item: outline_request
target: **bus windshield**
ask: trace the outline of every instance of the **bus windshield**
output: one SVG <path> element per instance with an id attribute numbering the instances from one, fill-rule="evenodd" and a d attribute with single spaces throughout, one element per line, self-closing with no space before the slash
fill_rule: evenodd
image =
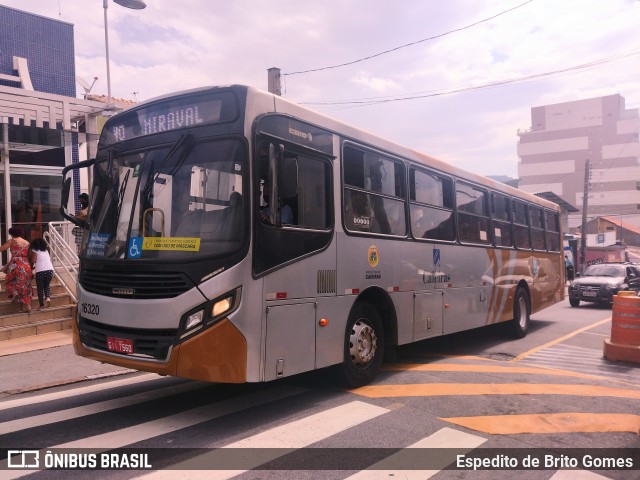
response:
<path id="1" fill-rule="evenodd" d="M 108 158 L 99 156 L 95 165 L 88 233 L 85 237 L 81 254 L 87 258 L 184 260 L 205 256 L 222 256 L 238 250 L 243 244 L 247 229 L 243 195 L 246 179 L 246 155 L 244 145 L 238 140 L 229 139 L 194 143 L 189 135 L 183 135 L 174 145 L 121 155 L 111 154 Z"/>

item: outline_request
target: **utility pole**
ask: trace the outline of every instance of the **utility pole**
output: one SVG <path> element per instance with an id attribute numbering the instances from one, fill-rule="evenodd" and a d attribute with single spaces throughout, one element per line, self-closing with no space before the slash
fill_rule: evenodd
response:
<path id="1" fill-rule="evenodd" d="M 581 267 L 580 268 L 581 273 L 583 273 L 585 269 L 586 253 L 587 221 L 588 198 L 589 194 L 590 165 L 589 159 L 586 159 L 585 166 L 584 191 L 583 194 L 582 217 L 581 236 L 580 263 Z"/>
<path id="2" fill-rule="evenodd" d="M 276 67 L 268 68 L 268 91 L 276 95 L 281 96 L 281 76 L 280 69 Z"/>

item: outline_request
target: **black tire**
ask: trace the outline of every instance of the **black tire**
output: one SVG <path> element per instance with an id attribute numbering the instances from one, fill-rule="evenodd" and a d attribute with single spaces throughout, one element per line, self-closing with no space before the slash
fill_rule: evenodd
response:
<path id="1" fill-rule="evenodd" d="M 512 337 L 517 338 L 522 338 L 526 336 L 530 321 L 530 312 L 531 310 L 529 297 L 525 289 L 521 287 L 517 287 L 514 299 L 514 317 L 509 323 L 509 332 Z"/>
<path id="2" fill-rule="evenodd" d="M 349 388 L 356 388 L 370 383 L 379 372 L 383 360 L 385 343 L 383 326 L 378 312 L 370 304 L 362 302 L 354 306 L 347 323 L 344 344 L 344 360 L 340 368 L 343 383 Z"/>
<path id="3" fill-rule="evenodd" d="M 580 299 L 577 299 L 569 298 L 569 302 L 572 308 L 573 307 L 579 307 L 580 301 Z"/>

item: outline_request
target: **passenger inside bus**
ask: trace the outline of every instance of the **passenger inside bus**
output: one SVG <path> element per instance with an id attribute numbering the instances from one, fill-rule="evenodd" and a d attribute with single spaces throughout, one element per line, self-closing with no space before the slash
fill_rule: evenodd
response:
<path id="1" fill-rule="evenodd" d="M 263 223 L 270 223 L 270 215 L 271 211 L 269 203 L 269 198 L 270 192 L 268 182 L 264 181 L 262 189 L 262 197 L 264 204 L 261 208 L 259 213 L 260 219 Z M 284 203 L 280 209 L 280 221 L 283 225 L 287 225 L 294 224 L 293 210 L 288 203 Z"/>

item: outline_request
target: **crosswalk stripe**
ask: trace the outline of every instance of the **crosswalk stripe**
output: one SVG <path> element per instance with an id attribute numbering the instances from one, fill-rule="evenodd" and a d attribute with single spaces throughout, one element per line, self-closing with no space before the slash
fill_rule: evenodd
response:
<path id="1" fill-rule="evenodd" d="M 257 406 L 303 393 L 309 390 L 297 387 L 281 386 L 273 388 L 203 406 L 141 424 L 53 446 L 48 447 L 40 452 L 42 458 L 46 450 L 68 448 L 93 448 L 96 453 L 122 447 L 211 420 Z M 21 470 L 13 472 L 3 472 L 3 480 L 8 480 L 36 472 L 34 471 Z M 0 461 L 0 468 L 6 468 L 7 460 Z"/>
<path id="2" fill-rule="evenodd" d="M 101 382 L 94 385 L 38 395 L 3 401 L 0 401 L 0 410 L 4 410 L 29 405 L 29 406 L 40 403 L 72 397 L 76 397 L 81 395 L 98 391 L 103 391 L 110 388 L 115 388 L 158 379 L 167 378 L 156 374 L 145 374 L 134 376 L 130 378 L 123 379 L 106 382 Z"/>
<path id="3" fill-rule="evenodd" d="M 613 376 L 616 378 L 627 378 L 630 380 L 638 380 L 638 376 L 637 373 L 630 374 L 617 370 L 611 369 L 606 366 L 598 364 L 589 364 L 583 363 L 569 364 L 564 361 L 562 365 L 558 365 L 560 360 L 556 358 L 542 359 L 535 358 L 537 359 L 528 359 L 528 362 L 534 361 L 542 366 L 546 365 L 551 366 L 567 368 L 579 368 L 585 377 L 597 377 L 609 379 Z"/>
<path id="4" fill-rule="evenodd" d="M 630 372 L 630 368 L 626 365 L 608 361 L 602 357 L 601 351 L 572 345 L 558 344 L 531 354 L 524 362 L 534 367 L 563 369 L 574 371 L 587 376 L 603 378 L 620 383 L 627 383 L 635 386 L 639 385 L 637 374 Z"/>
<path id="5" fill-rule="evenodd" d="M 422 464 L 419 459 L 417 465 L 409 449 L 419 448 L 423 449 L 436 448 L 445 448 L 456 449 L 456 454 L 463 454 L 485 443 L 488 439 L 445 427 L 431 435 L 390 456 L 366 469 L 348 477 L 344 480 L 387 480 L 391 478 L 400 478 L 408 480 L 417 480 L 428 479 L 441 470 L 429 470 L 411 469 L 412 466 L 417 466 Z M 395 468 L 399 464 L 407 468 L 400 471 Z"/>
<path id="6" fill-rule="evenodd" d="M 229 444 L 223 447 L 172 466 L 170 470 L 160 470 L 138 478 L 149 480 L 174 479 L 179 478 L 225 480 L 280 457 L 297 449 L 303 448 L 359 424 L 389 412 L 388 409 L 359 401 L 353 401 L 265 431 Z M 243 456 L 243 464 L 247 465 L 247 470 L 189 470 L 189 468 L 201 468 L 204 464 L 213 465 L 223 463 L 229 447 L 247 449 L 246 456 Z"/>
<path id="7" fill-rule="evenodd" d="M 506 384 L 449 383 L 435 383 L 431 384 L 388 384 L 370 385 L 351 390 L 351 393 L 371 398 L 434 396 L 466 396 L 493 395 L 530 395 L 534 394 L 547 395 L 558 395 L 598 397 L 608 397 L 640 399 L 640 390 L 624 389 L 593 385 L 538 384 L 526 384 L 522 383 Z"/>
<path id="8" fill-rule="evenodd" d="M 480 365 L 458 364 L 392 364 L 384 367 L 387 371 L 414 371 L 437 372 L 487 373 L 524 374 L 532 374 L 558 376 L 575 377 L 582 378 L 590 376 L 574 372 L 559 370 L 555 370 L 542 367 L 519 367 L 495 365 Z"/>
<path id="9" fill-rule="evenodd" d="M 83 448 L 110 449 L 122 447 L 158 436 L 169 433 L 260 405 L 303 393 L 309 390 L 301 388 L 286 386 L 282 386 L 265 390 L 203 406 L 141 424 L 70 442 L 50 448 Z"/>
<path id="10" fill-rule="evenodd" d="M 555 414 L 504 415 L 440 418 L 442 420 L 477 431 L 493 435 L 526 434 L 568 433 L 594 433 L 609 432 L 640 433 L 640 415 L 607 413 L 553 413 Z"/>
<path id="11" fill-rule="evenodd" d="M 603 320 L 598 321 L 590 325 L 581 328 L 562 337 L 557 338 L 545 344 L 537 346 L 532 349 L 522 353 L 515 357 L 512 361 L 514 362 L 518 362 L 539 351 L 550 347 L 560 343 L 573 337 L 579 334 L 587 331 L 612 321 L 610 317 Z"/>
<path id="12" fill-rule="evenodd" d="M 71 419 L 76 419 L 81 417 L 125 407 L 144 402 L 151 401 L 158 398 L 166 397 L 202 388 L 208 384 L 196 382 L 189 382 L 176 385 L 160 388 L 150 391 L 144 392 L 126 397 L 94 403 L 88 405 L 56 411 L 54 412 L 18 419 L 11 421 L 0 423 L 0 435 L 30 428 L 37 427 Z"/>

